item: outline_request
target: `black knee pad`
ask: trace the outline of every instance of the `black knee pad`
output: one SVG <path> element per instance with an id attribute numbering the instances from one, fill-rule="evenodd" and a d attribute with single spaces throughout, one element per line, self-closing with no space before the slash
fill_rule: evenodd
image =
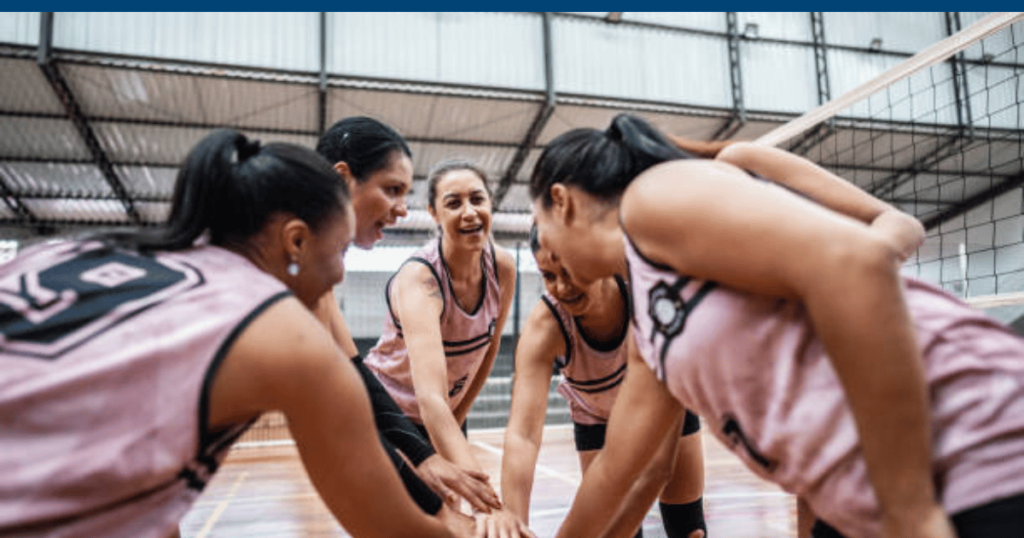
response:
<path id="1" fill-rule="evenodd" d="M 667 537 L 672 538 L 688 538 L 691 533 L 699 529 L 707 533 L 703 507 L 703 499 L 700 498 L 693 502 L 684 504 L 667 504 L 659 502 L 659 506 Z"/>

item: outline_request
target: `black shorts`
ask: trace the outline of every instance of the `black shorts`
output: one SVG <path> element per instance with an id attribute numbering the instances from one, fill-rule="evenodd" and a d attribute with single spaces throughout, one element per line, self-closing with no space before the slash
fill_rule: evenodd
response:
<path id="1" fill-rule="evenodd" d="M 585 425 L 574 422 L 574 438 L 577 451 L 598 450 L 604 447 L 606 432 L 606 424 Z M 682 436 L 686 436 L 699 431 L 700 427 L 699 418 L 691 412 L 687 411 L 683 423 L 682 432 Z"/>
<path id="2" fill-rule="evenodd" d="M 954 514 L 951 519 L 959 538 L 1019 538 L 1024 528 L 1024 493 L 995 501 Z M 812 528 L 812 538 L 845 538 L 840 533 L 819 519 Z"/>

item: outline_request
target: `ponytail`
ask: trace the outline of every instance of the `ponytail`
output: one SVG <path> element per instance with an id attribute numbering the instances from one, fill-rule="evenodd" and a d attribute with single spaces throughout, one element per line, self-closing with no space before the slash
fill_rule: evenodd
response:
<path id="1" fill-rule="evenodd" d="M 264 146 L 234 130 L 225 129 L 216 131 L 202 139 L 188 154 L 177 175 L 168 222 L 159 229 L 106 235 L 101 238 L 142 251 L 179 250 L 190 248 L 202 234 L 208 233 L 211 245 L 243 244 L 261 230 L 273 213 L 284 212 L 300 218 L 315 230 L 333 213 L 346 207 L 349 197 L 347 187 L 328 162 L 311 150 L 294 144 L 274 143 Z"/>
<path id="2" fill-rule="evenodd" d="M 693 158 L 691 154 L 679 148 L 646 121 L 628 114 L 618 114 L 604 132 L 593 129 L 575 129 L 558 136 L 548 144 L 538 160 L 530 181 L 531 196 L 535 199 L 540 199 L 545 207 L 551 205 L 550 188 L 555 183 L 577 186 L 600 200 L 610 203 L 617 203 L 620 196 L 635 177 L 652 166 L 666 161 Z"/>

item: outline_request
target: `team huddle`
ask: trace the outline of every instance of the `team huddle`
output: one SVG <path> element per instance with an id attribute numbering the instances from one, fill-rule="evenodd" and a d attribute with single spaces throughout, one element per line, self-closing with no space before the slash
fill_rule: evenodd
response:
<path id="1" fill-rule="evenodd" d="M 515 258 L 491 239 L 493 208 L 487 175 L 471 161 L 438 162 L 427 177 L 427 204 L 437 235 L 410 256 L 381 290 L 387 309 L 378 342 L 361 357 L 332 291 L 344 276 L 344 255 L 350 243 L 369 250 L 401 216 L 413 178 L 412 153 L 400 133 L 370 117 L 343 118 L 322 135 L 316 150 L 283 143 L 262 144 L 232 130 L 214 131 L 192 149 L 178 171 L 168 223 L 158 228 L 97 233 L 29 246 L 0 270 L 0 536 L 171 537 L 236 440 L 265 411 L 283 412 L 310 479 L 332 514 L 353 536 L 448 536 L 502 538 L 531 536 L 529 507 L 553 371 L 569 407 L 583 479 L 558 537 L 641 537 L 640 523 L 656 499 L 667 537 L 705 538 L 703 434 L 716 436 L 755 473 L 798 498 L 801 538 L 1011 538 L 1024 529 L 1024 338 L 935 286 L 899 274 L 899 267 L 925 240 L 920 222 L 798 155 L 751 143 L 702 144 L 666 135 L 638 117 L 620 113 L 605 130 L 573 129 L 548 142 L 529 179 L 535 222 L 529 240 L 546 292 L 527 318 L 515 351 L 512 401 L 498 485 L 485 474 L 466 437 L 466 419 L 494 364 L 515 294 Z"/>

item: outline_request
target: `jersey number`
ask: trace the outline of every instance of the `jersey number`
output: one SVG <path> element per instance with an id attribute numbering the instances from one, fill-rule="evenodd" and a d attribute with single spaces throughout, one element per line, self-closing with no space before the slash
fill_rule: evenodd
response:
<path id="1" fill-rule="evenodd" d="M 178 293 L 202 283 L 202 276 L 194 268 L 157 260 L 153 258 L 105 249 L 87 251 L 42 270 L 12 275 L 0 282 L 0 352 L 52 360 L 132 316 Z"/>

